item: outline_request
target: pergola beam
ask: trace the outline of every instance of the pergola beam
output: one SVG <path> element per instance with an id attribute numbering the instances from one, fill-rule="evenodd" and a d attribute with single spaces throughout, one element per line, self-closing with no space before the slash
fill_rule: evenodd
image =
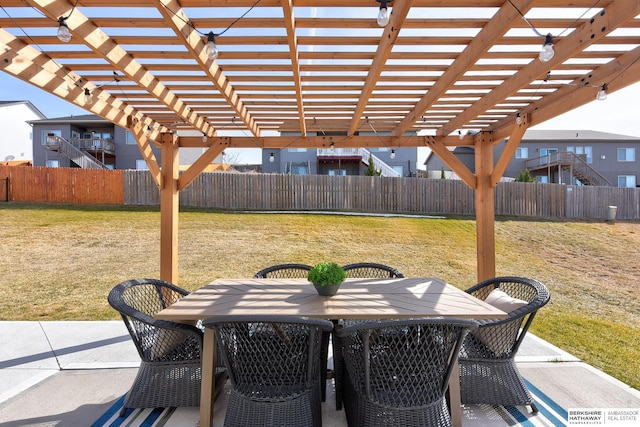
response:
<path id="1" fill-rule="evenodd" d="M 302 90 L 298 44 L 296 32 L 296 21 L 293 9 L 293 0 L 283 0 L 282 3 L 289 47 L 289 56 L 291 61 L 291 65 L 293 85 L 295 89 L 298 112 L 298 117 L 301 135 L 306 137 L 307 133 L 305 111 Z"/>

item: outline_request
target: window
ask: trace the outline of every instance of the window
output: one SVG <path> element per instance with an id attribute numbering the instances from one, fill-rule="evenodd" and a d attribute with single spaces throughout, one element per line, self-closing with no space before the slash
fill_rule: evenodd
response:
<path id="1" fill-rule="evenodd" d="M 546 176 L 535 176 L 536 180 L 541 183 L 548 183 L 548 177 Z"/>
<path id="2" fill-rule="evenodd" d="M 289 147 L 288 152 L 307 152 L 307 149 L 305 148 L 290 148 Z"/>
<path id="3" fill-rule="evenodd" d="M 344 169 L 332 169 L 328 170 L 328 175 L 333 176 L 346 176 L 347 174 L 346 170 Z"/>
<path id="4" fill-rule="evenodd" d="M 618 178 L 618 187 L 624 187 L 631 188 L 636 187 L 636 176 L 634 175 L 619 175 Z"/>
<path id="5" fill-rule="evenodd" d="M 291 174 L 296 175 L 307 175 L 308 173 L 308 167 L 304 165 L 295 165 L 291 166 Z"/>
<path id="6" fill-rule="evenodd" d="M 528 148 L 524 147 L 521 147 L 516 149 L 515 158 L 518 159 L 527 159 L 528 157 Z"/>
<path id="7" fill-rule="evenodd" d="M 80 133 L 77 131 L 71 131 L 71 137 L 76 139 L 80 139 Z"/>
<path id="8" fill-rule="evenodd" d="M 56 168 L 59 167 L 59 161 L 57 160 L 47 160 L 45 166 L 48 167 Z"/>
<path id="9" fill-rule="evenodd" d="M 398 173 L 400 177 L 402 177 L 404 172 L 403 173 L 404 169 L 403 166 L 392 166 L 393 169 Z"/>
<path id="10" fill-rule="evenodd" d="M 635 160 L 635 148 L 619 148 L 617 149 L 618 161 L 623 162 L 634 162 Z"/>
<path id="11" fill-rule="evenodd" d="M 135 137 L 131 131 L 127 130 L 125 134 L 125 143 L 128 145 L 135 145 L 136 143 Z"/>
<path id="12" fill-rule="evenodd" d="M 587 163 L 591 164 L 593 160 L 592 153 L 593 155 L 593 148 L 590 146 L 568 146 L 566 151 L 574 153 L 577 155 L 583 156 Z"/>
<path id="13" fill-rule="evenodd" d="M 139 170 L 148 170 L 148 167 L 146 161 L 143 159 L 140 159 L 136 160 L 136 169 Z"/>

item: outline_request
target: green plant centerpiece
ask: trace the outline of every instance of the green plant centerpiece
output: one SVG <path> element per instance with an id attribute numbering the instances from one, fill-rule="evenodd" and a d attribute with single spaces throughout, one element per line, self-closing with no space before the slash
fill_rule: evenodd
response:
<path id="1" fill-rule="evenodd" d="M 342 282 L 344 281 L 346 274 L 343 268 L 334 262 L 321 262 L 323 263 L 316 264 L 309 272 L 307 277 L 310 282 L 313 283 L 319 295 L 327 296 L 331 296 L 336 294 Z"/>

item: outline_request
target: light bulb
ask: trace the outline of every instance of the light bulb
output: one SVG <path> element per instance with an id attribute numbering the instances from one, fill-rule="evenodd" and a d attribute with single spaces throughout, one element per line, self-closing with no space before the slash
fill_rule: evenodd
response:
<path id="1" fill-rule="evenodd" d="M 389 16 L 387 6 L 387 0 L 381 0 L 380 2 L 380 6 L 379 13 L 377 17 L 377 22 L 379 26 L 384 27 L 389 23 Z"/>
<path id="2" fill-rule="evenodd" d="M 203 132 L 202 138 L 202 142 L 207 142 L 208 139 L 206 134 L 204 133 Z"/>
<path id="3" fill-rule="evenodd" d="M 330 150 L 333 152 L 335 148 L 334 144 L 332 141 L 330 145 Z"/>
<path id="4" fill-rule="evenodd" d="M 395 158 L 395 151 L 393 148 L 391 151 L 390 158 L 393 159 Z"/>
<path id="5" fill-rule="evenodd" d="M 543 62 L 547 62 L 551 60 L 554 56 L 555 52 L 553 47 L 554 43 L 553 41 L 553 37 L 550 33 L 545 37 L 545 41 L 543 45 L 542 49 L 539 54 L 539 59 Z"/>
<path id="6" fill-rule="evenodd" d="M 84 103 L 88 105 L 93 103 L 93 98 L 91 92 L 88 90 L 90 89 L 85 88 L 84 91 Z"/>
<path id="7" fill-rule="evenodd" d="M 521 114 L 518 112 L 516 115 L 516 122 L 518 125 L 522 124 L 523 120 Z"/>
<path id="8" fill-rule="evenodd" d="M 461 131 L 462 130 L 458 130 L 459 138 L 460 139 L 462 140 L 464 137 L 464 136 Z"/>
<path id="9" fill-rule="evenodd" d="M 152 132 L 151 133 L 151 129 L 150 126 L 147 126 L 146 132 L 146 136 L 149 137 L 150 137 Z"/>
<path id="10" fill-rule="evenodd" d="M 599 90 L 596 95 L 596 99 L 602 101 L 602 100 L 606 100 L 607 96 L 608 85 L 605 83 L 604 83 Z"/>
<path id="11" fill-rule="evenodd" d="M 272 163 L 275 161 L 274 153 L 270 153 L 269 162 Z"/>
<path id="12" fill-rule="evenodd" d="M 215 36 L 213 32 L 210 32 L 207 37 L 207 43 L 205 51 L 208 58 L 213 60 L 217 59 L 218 55 L 218 50 L 215 41 Z"/>
<path id="13" fill-rule="evenodd" d="M 57 36 L 59 40 L 66 43 L 70 41 L 72 38 L 72 36 L 66 23 L 66 18 L 60 17 L 58 20 L 59 25 L 57 33 Z"/>

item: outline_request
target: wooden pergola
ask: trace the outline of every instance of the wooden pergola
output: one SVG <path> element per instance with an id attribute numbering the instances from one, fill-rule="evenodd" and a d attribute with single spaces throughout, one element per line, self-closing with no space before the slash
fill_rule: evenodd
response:
<path id="1" fill-rule="evenodd" d="M 593 100 L 599 90 L 614 92 L 640 80 L 640 0 L 388 0 L 389 22 L 383 28 L 376 22 L 381 0 L 3 0 L 0 18 L 0 69 L 132 131 L 161 194 L 161 278 L 177 284 L 178 195 L 226 148 L 428 147 L 476 193 L 478 280 L 495 276 L 494 191 L 526 129 Z M 207 148 L 185 173 L 179 174 L 178 153 L 180 147 Z M 455 146 L 472 146 L 475 150 L 475 173 L 466 168 L 450 151 Z M 545 42 L 552 42 L 555 54 L 545 62 L 537 56 Z M 501 157 L 494 163 L 493 146 L 508 138 Z M 63 43 L 56 35 L 60 26 L 68 28 L 72 40 Z M 215 42 L 219 55 L 211 55 L 207 42 Z M 160 162 L 152 153 L 151 146 L 161 147 Z M 184 136 L 186 130 L 200 132 L 202 136 Z"/>

